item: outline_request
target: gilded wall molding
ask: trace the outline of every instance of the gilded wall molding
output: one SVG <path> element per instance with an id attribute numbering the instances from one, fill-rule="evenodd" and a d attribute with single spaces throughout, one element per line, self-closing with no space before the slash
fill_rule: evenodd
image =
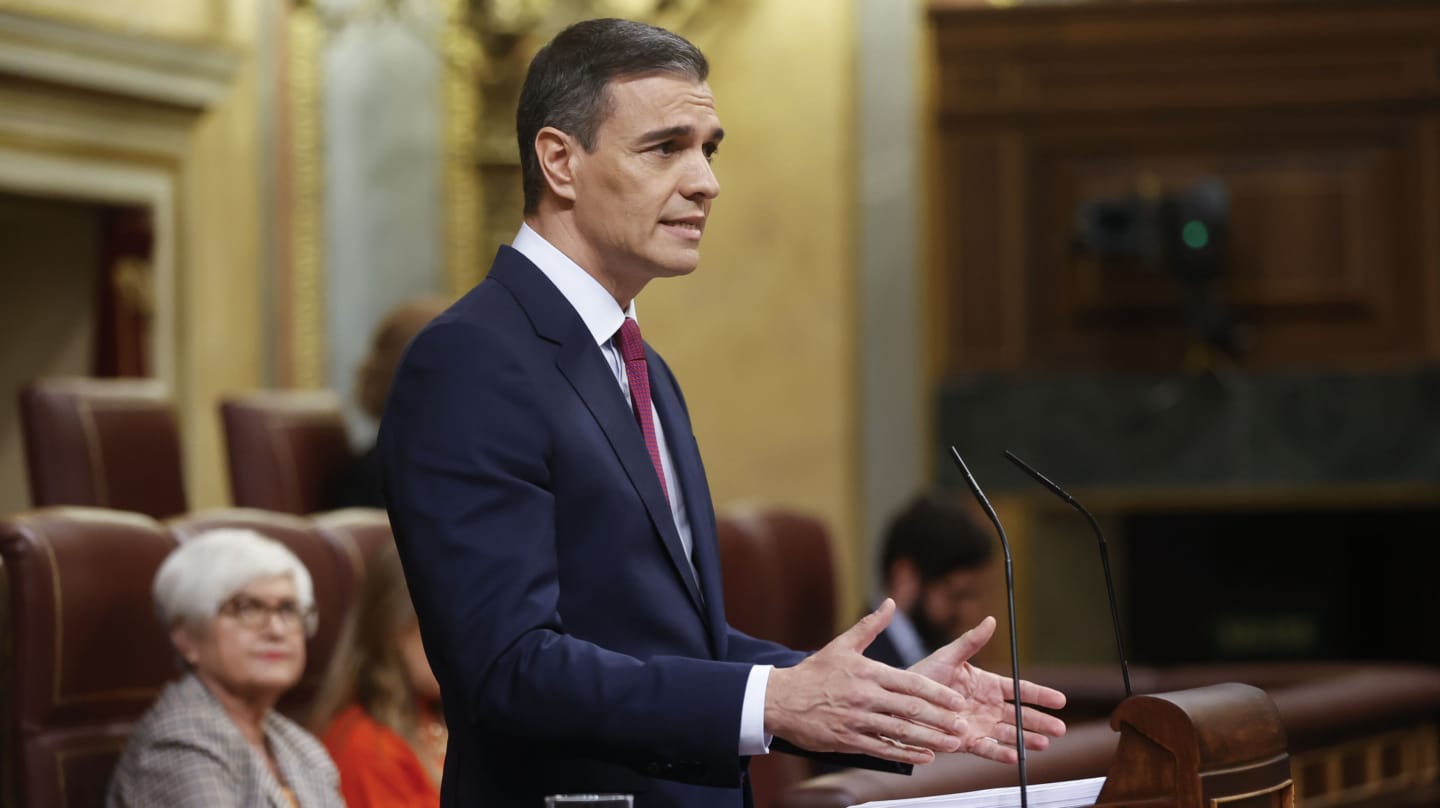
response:
<path id="1" fill-rule="evenodd" d="M 0 72 L 115 96 L 163 103 L 198 111 L 210 107 L 227 91 L 239 61 L 238 53 L 221 42 L 188 42 L 114 30 L 0 9 Z"/>
<path id="2" fill-rule="evenodd" d="M 287 51 L 288 106 L 290 148 L 288 156 L 289 272 L 277 286 L 281 292 L 277 305 L 289 311 L 282 320 L 288 339 L 282 339 L 282 355 L 289 361 L 282 363 L 282 386 L 316 388 L 325 385 L 325 252 L 323 172 L 324 141 L 323 114 L 324 85 L 322 57 L 325 40 L 325 29 L 313 13 L 298 11 L 289 15 Z"/>

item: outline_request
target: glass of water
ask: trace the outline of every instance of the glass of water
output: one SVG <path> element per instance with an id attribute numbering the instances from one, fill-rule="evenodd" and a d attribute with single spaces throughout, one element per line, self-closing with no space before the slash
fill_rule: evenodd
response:
<path id="1" fill-rule="evenodd" d="M 633 808 L 633 799 L 631 795 L 611 794 L 569 794 L 546 796 L 545 801 L 546 808 Z"/>

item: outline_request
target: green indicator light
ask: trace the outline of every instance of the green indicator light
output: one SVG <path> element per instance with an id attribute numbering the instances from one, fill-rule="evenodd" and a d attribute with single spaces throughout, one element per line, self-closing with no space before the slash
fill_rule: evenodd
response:
<path id="1" fill-rule="evenodd" d="M 1182 239 L 1186 246 L 1196 250 L 1204 249 L 1209 244 L 1209 230 L 1203 222 L 1196 220 L 1191 220 L 1185 224 L 1182 233 Z"/>

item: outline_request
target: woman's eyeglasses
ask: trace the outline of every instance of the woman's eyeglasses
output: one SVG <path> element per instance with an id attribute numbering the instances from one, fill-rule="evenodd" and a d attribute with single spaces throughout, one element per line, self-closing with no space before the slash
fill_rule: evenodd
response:
<path id="1" fill-rule="evenodd" d="M 312 635 L 318 626 L 318 612 L 313 606 L 303 610 L 295 600 L 282 600 L 272 604 L 247 596 L 241 595 L 233 598 L 220 607 L 219 613 L 231 617 L 243 627 L 249 630 L 260 630 L 269 625 L 273 617 L 278 617 L 283 625 L 288 629 L 303 628 L 307 636 Z"/>

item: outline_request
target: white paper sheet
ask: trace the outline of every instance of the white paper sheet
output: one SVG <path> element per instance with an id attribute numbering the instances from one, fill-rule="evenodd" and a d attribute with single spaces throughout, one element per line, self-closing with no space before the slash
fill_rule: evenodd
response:
<path id="1" fill-rule="evenodd" d="M 1019 787 L 1017 786 L 928 797 L 867 802 L 850 808 L 1018 808 L 1020 801 Z M 1030 785 L 1027 794 L 1029 808 L 1085 808 L 1093 806 L 1105 781 L 1104 777 Z"/>

